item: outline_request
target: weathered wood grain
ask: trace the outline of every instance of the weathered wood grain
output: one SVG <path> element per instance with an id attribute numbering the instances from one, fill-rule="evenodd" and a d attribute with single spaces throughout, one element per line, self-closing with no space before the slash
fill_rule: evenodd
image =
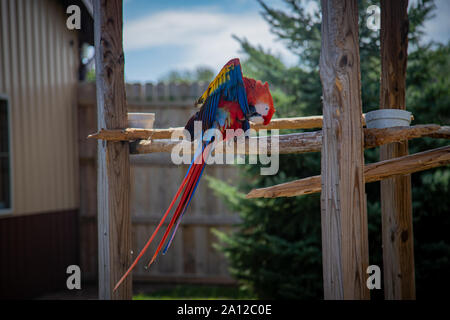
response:
<path id="1" fill-rule="evenodd" d="M 450 139 L 450 126 L 441 126 L 439 130 L 436 132 L 428 134 L 427 136 L 432 138 L 441 139 Z"/>
<path id="2" fill-rule="evenodd" d="M 364 144 L 365 148 L 370 148 L 384 145 L 389 143 L 405 141 L 415 138 L 418 138 L 432 135 L 433 134 L 438 133 L 441 127 L 438 125 L 430 124 L 428 125 L 419 125 L 407 127 L 395 127 L 379 129 L 364 129 Z"/>
<path id="3" fill-rule="evenodd" d="M 315 152 L 320 151 L 322 136 L 321 130 L 315 132 L 299 133 L 283 135 L 279 135 L 268 137 L 251 137 L 241 142 L 239 140 L 234 144 L 233 148 L 227 148 L 227 143 L 222 141 L 217 144 L 213 154 L 226 154 L 230 153 L 239 154 L 271 154 L 273 150 L 279 149 L 280 154 Z M 194 153 L 194 148 L 197 146 L 197 142 L 192 142 L 185 140 L 143 140 L 138 143 L 132 151 L 133 154 L 140 154 L 158 152 L 171 152 L 176 147 L 180 150 L 182 149 L 189 154 Z M 258 144 L 259 148 L 255 148 Z"/>
<path id="4" fill-rule="evenodd" d="M 322 177 L 323 191 L 321 195 L 322 245 L 324 288 L 324 299 L 368 299 L 370 295 L 365 281 L 368 262 L 368 239 L 365 188 L 363 172 L 364 162 L 364 137 L 363 133 L 359 54 L 358 9 L 356 0 L 335 1 L 329 0 L 322 0 L 322 45 L 320 59 L 320 74 L 323 90 L 323 118 Z"/>
<path id="5" fill-rule="evenodd" d="M 375 182 L 395 176 L 400 176 L 430 169 L 450 164 L 450 146 L 447 146 L 423 152 L 366 165 L 364 169 L 364 173 L 365 183 Z M 247 194 L 246 198 L 264 198 L 291 197 L 320 192 L 322 188 L 321 183 L 321 176 L 310 177 L 265 188 L 253 189 Z"/>
<path id="6" fill-rule="evenodd" d="M 386 299 L 415 299 L 415 279 L 413 237 L 411 179 L 410 175 L 404 175 L 381 181 L 382 242 L 383 246 L 384 292 Z M 409 20 L 407 14 L 408 0 L 401 0 L 395 1 L 381 0 L 381 20 L 380 43 L 381 65 L 380 100 L 380 109 L 406 109 L 406 76 Z M 380 147 L 380 161 L 408 155 L 408 141 L 391 144 Z"/>
<path id="7" fill-rule="evenodd" d="M 365 148 L 370 148 L 389 143 L 427 136 L 439 132 L 440 126 L 432 124 L 428 125 L 420 125 L 408 127 L 397 127 L 382 129 L 364 129 L 364 140 Z M 296 133 L 283 135 L 271 136 L 278 139 L 278 154 L 294 154 L 312 152 L 320 152 L 322 145 L 322 131 L 314 131 L 316 132 Z M 144 140 L 136 143 L 132 149 L 132 154 L 140 154 L 160 152 L 171 152 L 175 147 L 182 148 L 187 152 L 193 154 L 196 144 L 185 140 L 162 140 Z M 224 143 L 219 143 L 216 147 L 216 153 L 222 153 L 226 154 L 232 152 L 235 154 L 270 154 L 275 146 L 272 147 L 272 137 L 267 138 L 267 143 L 260 144 L 261 139 L 266 139 L 259 137 L 251 137 L 245 141 L 245 146 L 238 147 L 238 143 L 232 148 L 227 149 Z M 258 149 L 250 148 L 250 145 L 261 146 Z"/>
<path id="8" fill-rule="evenodd" d="M 131 263 L 131 221 L 129 199 L 130 183 L 129 147 L 127 142 L 112 142 L 98 141 L 98 216 L 99 266 L 99 299 L 132 299 L 132 287 L 131 276 L 126 280 L 118 290 L 112 293 L 112 289 Z M 94 0 L 94 20 L 97 96 L 98 122 L 98 129 L 122 129 L 127 127 L 127 110 L 124 79 L 124 55 L 122 45 L 122 0 Z"/>
<path id="9" fill-rule="evenodd" d="M 113 141 L 122 141 L 142 139 L 169 139 L 174 135 L 178 136 L 183 134 L 184 127 L 175 127 L 177 128 L 153 129 L 149 129 L 129 128 L 121 130 L 112 130 L 102 129 L 95 133 L 89 135 L 88 139 L 99 139 Z M 311 116 L 309 117 L 298 117 L 273 119 L 270 124 L 265 126 L 261 124 L 257 124 L 251 123 L 251 129 L 258 130 L 267 129 L 265 130 L 280 129 L 303 129 L 322 128 L 322 116 Z M 365 116 L 363 113 L 363 125 L 365 122 Z"/>

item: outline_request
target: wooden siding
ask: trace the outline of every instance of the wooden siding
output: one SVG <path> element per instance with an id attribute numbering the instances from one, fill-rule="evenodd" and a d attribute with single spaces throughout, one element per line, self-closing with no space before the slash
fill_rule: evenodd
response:
<path id="1" fill-rule="evenodd" d="M 65 28 L 66 18 L 65 9 L 59 1 L 45 0 L 0 0 L 0 93 L 8 96 L 11 112 L 12 155 L 13 169 L 12 179 L 13 185 L 13 215 L 66 210 L 77 208 L 79 204 L 78 177 L 78 161 L 76 133 L 76 92 L 78 61 L 78 49 L 77 30 L 72 31 Z"/>
<path id="2" fill-rule="evenodd" d="M 207 175 L 230 181 L 237 176 L 237 167 L 229 165 L 210 165 L 205 170 L 205 174 L 187 211 L 170 250 L 156 261 L 149 270 L 145 270 L 144 264 L 148 262 L 162 234 L 156 237 L 155 242 L 133 272 L 133 279 L 141 281 L 206 283 L 229 283 L 234 282 L 227 271 L 228 265 L 223 255 L 213 248 L 213 243 L 218 241 L 211 231 L 213 228 L 229 232 L 234 224 L 240 221 L 237 214 L 230 212 L 222 201 L 214 195 L 205 178 Z M 137 255 L 155 228 L 185 175 L 189 165 L 173 165 L 169 154 L 131 155 L 131 201 L 133 254 Z M 79 135 L 81 194 L 80 214 L 81 218 L 81 264 L 84 278 L 94 279 L 97 273 L 96 180 L 96 141 L 86 139 L 87 135 L 96 131 L 95 85 L 91 84 L 81 84 L 79 90 Z M 127 99 L 129 112 L 155 112 L 155 128 L 183 126 L 191 114 L 196 111 L 193 107 L 194 97 L 198 97 L 207 84 L 203 83 L 190 85 L 138 84 L 127 84 Z"/>

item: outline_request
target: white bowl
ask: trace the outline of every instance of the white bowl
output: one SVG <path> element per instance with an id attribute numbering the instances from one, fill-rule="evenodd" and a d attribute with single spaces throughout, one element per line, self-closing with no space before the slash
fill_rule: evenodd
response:
<path id="1" fill-rule="evenodd" d="M 411 121 L 411 117 L 412 113 L 408 111 L 404 110 L 396 109 L 381 109 L 366 113 L 365 117 L 366 127 L 369 128 L 385 128 L 403 126 L 409 126 Z"/>
<path id="2" fill-rule="evenodd" d="M 154 127 L 153 126 L 155 118 L 155 114 L 153 113 L 128 113 L 128 127 L 130 128 L 134 128 L 151 129 Z"/>

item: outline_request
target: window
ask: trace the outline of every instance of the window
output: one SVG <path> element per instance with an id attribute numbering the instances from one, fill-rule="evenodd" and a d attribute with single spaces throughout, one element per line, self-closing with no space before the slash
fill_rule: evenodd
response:
<path id="1" fill-rule="evenodd" d="M 11 165 L 10 127 L 10 120 L 8 101 L 4 96 L 0 95 L 0 213 L 5 212 L 9 212 L 11 208 Z"/>

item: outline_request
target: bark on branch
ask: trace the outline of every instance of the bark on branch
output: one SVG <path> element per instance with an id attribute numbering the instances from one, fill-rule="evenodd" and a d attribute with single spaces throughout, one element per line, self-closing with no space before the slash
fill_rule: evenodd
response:
<path id="1" fill-rule="evenodd" d="M 109 130 L 101 129 L 99 132 L 89 135 L 88 138 L 92 138 L 113 141 L 125 141 L 143 139 L 170 139 L 173 134 L 182 135 L 184 127 L 175 127 L 177 128 L 157 129 L 149 129 L 129 128 L 122 130 Z M 310 116 L 308 117 L 301 117 L 285 118 L 273 119 L 270 124 L 266 126 L 259 124 L 251 124 L 251 128 L 255 130 L 268 129 L 266 130 L 279 129 L 306 129 L 321 128 L 323 116 Z M 363 115 L 363 126 L 365 123 L 365 115 Z"/>
<path id="2" fill-rule="evenodd" d="M 423 152 L 388 160 L 382 161 L 372 164 L 366 165 L 364 171 L 365 183 L 378 181 L 398 175 L 404 175 L 426 170 L 433 168 L 450 164 L 450 146 L 443 147 Z M 247 194 L 246 198 L 266 198 L 289 197 L 321 192 L 321 176 L 319 175 L 264 188 L 254 189 Z"/>
<path id="3" fill-rule="evenodd" d="M 268 137 L 252 137 L 245 140 L 245 147 L 236 143 L 234 149 L 227 149 L 223 143 L 218 144 L 215 149 L 217 153 L 229 153 L 233 150 L 234 154 L 268 154 L 275 153 L 276 147 L 273 143 L 273 138 L 278 138 L 278 154 L 294 154 L 312 152 L 320 152 L 322 145 L 322 131 L 317 131 L 313 132 L 298 133 Z M 438 125 L 431 124 L 429 125 L 420 125 L 408 127 L 400 127 L 381 129 L 364 129 L 365 148 L 370 148 L 389 143 L 402 141 L 406 140 L 430 135 L 439 132 L 441 127 Z M 171 152 L 175 147 L 183 149 L 184 151 L 193 153 L 196 144 L 185 140 L 144 140 L 137 143 L 131 151 L 134 154 L 139 154 L 159 152 Z M 260 143 L 265 139 L 268 143 Z M 258 148 L 250 148 L 250 146 L 258 146 Z"/>

